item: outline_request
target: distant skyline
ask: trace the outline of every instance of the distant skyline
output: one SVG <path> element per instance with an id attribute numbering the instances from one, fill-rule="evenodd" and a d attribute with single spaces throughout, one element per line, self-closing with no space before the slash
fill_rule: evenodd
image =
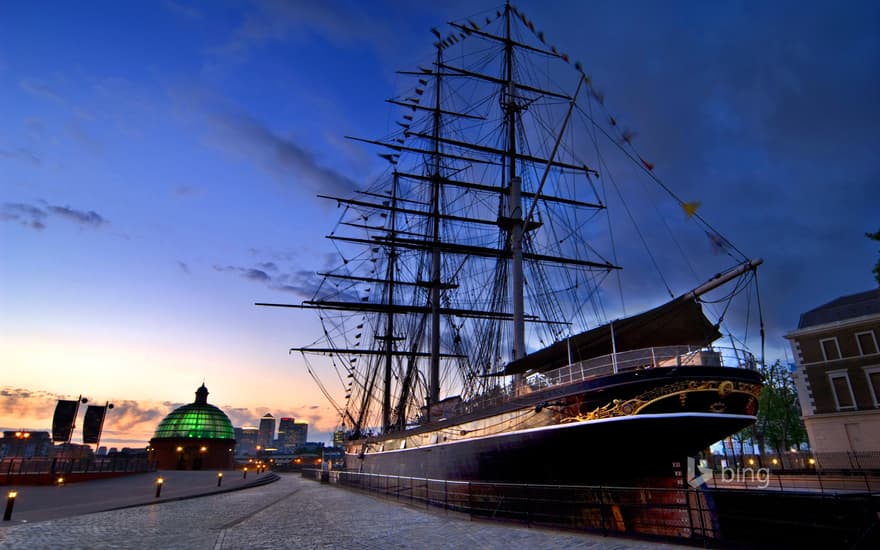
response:
<path id="1" fill-rule="evenodd" d="M 178 407 L 191 403 L 193 399 L 177 403 L 169 402 L 156 402 L 147 400 L 135 401 L 129 400 L 113 401 L 114 408 L 107 411 L 101 442 L 102 446 L 131 447 L 141 447 L 146 445 L 162 418 Z M 0 399 L 4 403 L 0 413 L 0 417 L 5 419 L 20 418 L 29 420 L 31 425 L 0 425 L 0 432 L 21 430 L 48 431 L 51 437 L 52 419 L 57 399 L 72 397 L 55 395 L 44 392 L 31 392 L 26 396 L 13 394 L 10 390 L 0 390 Z M 292 417 L 298 422 L 308 422 L 309 412 L 305 411 L 302 418 L 261 407 L 251 409 L 231 407 L 214 402 L 210 393 L 207 402 L 218 407 L 226 413 L 234 427 L 258 427 L 263 416 L 268 413 L 275 418 Z M 76 426 L 70 442 L 81 444 L 83 419 L 87 405 L 104 405 L 104 401 L 97 402 L 90 399 L 88 403 L 80 405 Z M 332 442 L 332 432 L 325 433 L 314 429 L 310 422 L 310 441 Z"/>
<path id="2" fill-rule="evenodd" d="M 211 393 L 208 401 L 224 410 L 236 425 L 256 424 L 265 412 L 310 422 L 310 440 L 328 441 L 339 417 L 317 389 L 300 357 L 286 351 L 318 339 L 320 326 L 309 312 L 254 307 L 254 302 L 298 302 L 310 296 L 315 273 L 330 264 L 335 249 L 325 238 L 337 220 L 336 205 L 316 198 L 317 193 L 348 194 L 385 167 L 375 150 L 343 139 L 345 135 L 379 137 L 393 129 L 396 111 L 386 102 L 403 83 L 395 72 L 431 62 L 432 26 L 497 10 L 504 2 L 225 1 L 205 3 L 169 0 L 150 2 L 6 2 L 0 10 L 0 428 L 49 430 L 55 399 L 86 395 L 93 403 L 113 402 L 102 440 L 109 446 L 145 446 L 162 416 L 188 402 L 203 379 Z M 639 148 L 656 165 L 655 172 L 683 196 L 702 202 L 700 213 L 748 255 L 766 259 L 759 272 L 767 335 L 767 360 L 786 359 L 788 345 L 781 336 L 796 327 L 799 314 L 840 296 L 877 287 L 872 272 L 878 247 L 863 234 L 880 230 L 880 166 L 876 131 L 880 123 L 880 9 L 875 2 L 596 1 L 514 2 L 551 41 L 579 60 L 605 94 L 607 105 L 634 129 Z M 338 398 L 344 393 L 341 382 L 328 388 Z M 635 304 L 664 297 L 635 296 Z"/>

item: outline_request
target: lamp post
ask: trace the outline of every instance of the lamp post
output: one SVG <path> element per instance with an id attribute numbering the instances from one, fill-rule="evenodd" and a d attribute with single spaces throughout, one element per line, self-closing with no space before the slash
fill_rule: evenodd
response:
<path id="1" fill-rule="evenodd" d="M 163 477 L 158 477 L 156 481 L 156 490 L 155 497 L 158 498 L 160 497 L 161 491 L 164 481 Z"/>
<path id="2" fill-rule="evenodd" d="M 222 483 L 223 477 L 223 473 L 218 471 L 217 478 L 218 476 L 217 487 L 220 487 Z"/>
<path id="3" fill-rule="evenodd" d="M 3 518 L 3 521 L 10 521 L 16 497 L 17 497 L 17 491 L 13 490 L 8 492 L 6 506 Z"/>
<path id="4" fill-rule="evenodd" d="M 245 466 L 243 469 L 243 479 L 246 479 L 247 477 L 248 468 Z"/>

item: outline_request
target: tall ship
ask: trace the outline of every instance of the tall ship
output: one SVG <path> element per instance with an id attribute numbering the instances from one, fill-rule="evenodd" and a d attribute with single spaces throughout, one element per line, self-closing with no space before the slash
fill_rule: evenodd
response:
<path id="1" fill-rule="evenodd" d="M 755 422 L 761 383 L 756 358 L 746 347 L 763 338 L 763 327 L 749 329 L 743 318 L 760 323 L 756 275 L 760 260 L 747 258 L 700 215 L 698 202 L 682 199 L 636 146 L 635 132 L 606 107 L 604 94 L 583 65 L 555 45 L 525 13 L 510 4 L 432 31 L 433 55 L 400 74 L 405 87 L 388 101 L 400 112 L 392 131 L 381 137 L 353 137 L 387 160 L 387 169 L 352 196 L 324 197 L 337 204 L 342 216 L 328 236 L 338 253 L 338 265 L 320 272 L 313 297 L 298 304 L 259 304 L 315 310 L 320 324 L 316 341 L 293 348 L 338 412 L 344 435 L 346 471 L 438 479 L 542 483 L 620 483 L 642 477 L 671 476 L 677 464 Z"/>

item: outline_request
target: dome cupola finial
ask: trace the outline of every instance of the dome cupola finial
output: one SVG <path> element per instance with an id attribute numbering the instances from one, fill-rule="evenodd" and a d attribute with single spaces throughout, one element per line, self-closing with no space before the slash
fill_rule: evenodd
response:
<path id="1" fill-rule="evenodd" d="M 208 390 L 203 382 L 201 386 L 196 390 L 196 397 L 195 404 L 206 404 L 207 402 Z"/>

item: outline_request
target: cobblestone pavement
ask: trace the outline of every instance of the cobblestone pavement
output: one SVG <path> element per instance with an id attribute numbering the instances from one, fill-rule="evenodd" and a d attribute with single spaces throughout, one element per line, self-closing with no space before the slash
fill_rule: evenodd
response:
<path id="1" fill-rule="evenodd" d="M 157 549 L 221 549 L 338 548 L 376 549 L 401 548 L 465 548 L 472 549 L 553 548 L 627 549 L 632 548 L 681 548 L 673 545 L 585 534 L 528 528 L 523 526 L 472 521 L 460 516 L 420 510 L 330 485 L 324 485 L 293 475 L 284 475 L 280 481 L 260 487 L 206 497 L 32 523 L 0 525 L 0 548 L 47 549 L 51 548 L 82 549 L 146 548 Z"/>
<path id="2" fill-rule="evenodd" d="M 29 485 L 4 487 L 4 489 L 17 489 L 19 494 L 14 507 L 13 519 L 14 523 L 40 521 L 70 517 L 78 515 L 112 510 L 129 506 L 148 504 L 240 489 L 271 480 L 274 474 L 257 474 L 253 471 L 247 479 L 239 472 L 226 471 L 221 486 L 217 487 L 217 471 L 160 471 L 113 478 L 74 483 L 61 486 L 37 486 Z M 155 497 L 157 477 L 162 477 L 164 482 L 160 498 Z"/>

